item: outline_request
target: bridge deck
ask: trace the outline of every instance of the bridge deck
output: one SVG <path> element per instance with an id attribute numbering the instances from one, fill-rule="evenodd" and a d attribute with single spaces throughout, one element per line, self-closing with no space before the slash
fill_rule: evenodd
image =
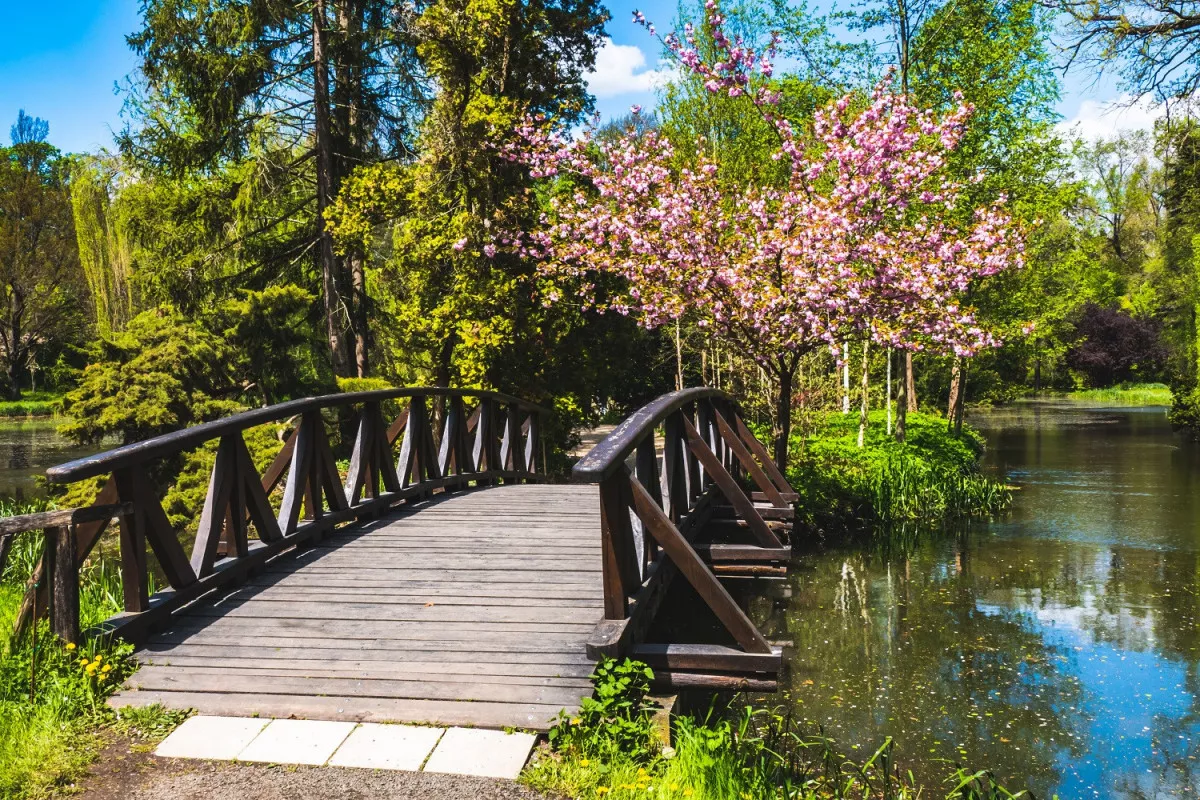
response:
<path id="1" fill-rule="evenodd" d="M 573 710 L 590 690 L 591 661 L 585 656 L 585 640 L 603 614 L 598 490 L 596 486 L 528 484 L 492 487 L 443 496 L 371 523 L 336 532 L 317 546 L 276 562 L 219 600 L 184 611 L 138 653 L 142 666 L 112 703 L 119 705 L 163 704 L 213 714 L 409 722 L 544 729 L 561 708 Z"/>

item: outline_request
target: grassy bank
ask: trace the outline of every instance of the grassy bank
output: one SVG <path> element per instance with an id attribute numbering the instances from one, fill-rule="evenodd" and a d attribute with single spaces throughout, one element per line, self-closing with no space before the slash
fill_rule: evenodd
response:
<path id="1" fill-rule="evenodd" d="M 130 724 L 147 725 L 146 712 L 122 724 L 104 702 L 134 667 L 130 646 L 103 636 L 92 638 L 79 646 L 65 645 L 51 635 L 45 622 L 18 638 L 12 634 L 14 621 L 28 580 L 40 553 L 41 533 L 32 533 L 19 536 L 0 580 L 0 797 L 19 800 L 44 797 L 77 779 L 100 751 L 105 728 Z M 86 628 L 99 624 L 121 609 L 121 579 L 119 570 L 109 562 L 91 561 L 81 568 L 81 624 Z M 0 516 L 8 516 L 42 509 L 0 502 Z"/>
<path id="2" fill-rule="evenodd" d="M 841 800 L 845 798 L 906 800 L 938 796 L 968 800 L 997 800 L 1016 796 L 1002 788 L 987 772 L 971 772 L 960 766 L 948 767 L 945 786 L 921 787 L 892 758 L 891 740 L 887 740 L 866 761 L 851 761 L 840 754 L 834 742 L 790 715 L 742 706 L 702 720 L 680 717 L 673 722 L 674 747 L 663 747 L 652 732 L 646 699 L 651 673 L 643 664 L 608 662 L 599 663 L 594 679 L 597 699 L 585 700 L 578 717 L 562 718 L 551 734 L 552 748 L 528 767 L 522 779 L 536 789 L 588 800 L 622 800 L 647 797 L 698 800 Z"/>
<path id="3" fill-rule="evenodd" d="M 0 418 L 20 418 L 53 416 L 61 412 L 62 400 L 62 394 L 46 392 L 31 392 L 26 394 L 18 401 L 0 401 Z"/>
<path id="4" fill-rule="evenodd" d="M 1065 398 L 1074 401 L 1101 405 L 1134 407 L 1141 406 L 1170 406 L 1172 402 L 1172 393 L 1168 386 L 1158 383 L 1144 383 L 1142 384 L 1122 384 L 1111 388 L 1082 390 L 1068 393 Z"/>
<path id="5" fill-rule="evenodd" d="M 917 413 L 907 415 L 906 442 L 902 444 L 886 433 L 885 411 L 872 412 L 864 448 L 857 447 L 858 415 L 833 412 L 818 418 L 810 428 L 793 438 L 788 478 L 801 496 L 798 511 L 803 522 L 825 528 L 846 529 L 893 523 L 936 523 L 948 518 L 991 514 L 1006 507 L 1012 497 L 1009 488 L 979 472 L 979 459 L 983 451 L 983 437 L 966 426 L 960 436 L 948 431 L 945 419 Z"/>

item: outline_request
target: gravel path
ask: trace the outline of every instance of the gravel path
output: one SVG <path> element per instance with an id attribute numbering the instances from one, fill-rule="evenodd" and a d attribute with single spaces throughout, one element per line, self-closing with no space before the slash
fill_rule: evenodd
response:
<path id="1" fill-rule="evenodd" d="M 93 767 L 90 777 L 75 787 L 84 800 L 553 800 L 512 781 L 430 773 L 320 767 L 275 766 L 158 758 L 150 754 L 144 744 L 131 747 L 126 740 L 113 741 Z"/>

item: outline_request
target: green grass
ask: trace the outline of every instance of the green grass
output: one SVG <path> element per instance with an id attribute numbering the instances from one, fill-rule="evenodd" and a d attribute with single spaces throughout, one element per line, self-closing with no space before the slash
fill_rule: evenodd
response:
<path id="1" fill-rule="evenodd" d="M 892 741 L 888 739 L 865 761 L 851 761 L 839 753 L 834 742 L 817 729 L 784 712 L 738 706 L 700 720 L 683 716 L 673 721 L 674 747 L 665 747 L 651 734 L 648 683 L 637 676 L 646 668 L 628 661 L 621 665 L 602 661 L 593 679 L 598 700 L 586 700 L 577 718 L 561 717 L 551 734 L 552 749 L 527 766 L 522 781 L 538 790 L 588 800 L 630 800 L 649 797 L 694 800 L 843 800 L 847 798 L 905 800 L 936 796 L 969 800 L 997 800 L 1019 796 L 1002 788 L 987 771 L 971 772 L 959 766 L 948 767 L 945 786 L 923 787 L 894 763 Z"/>
<path id="2" fill-rule="evenodd" d="M 77 779 L 102 749 L 105 729 L 114 728 L 127 735 L 151 738 L 170 729 L 179 720 L 159 709 L 141 711 L 126 718 L 117 717 L 104 702 L 134 668 L 130 646 L 105 635 L 94 636 L 77 646 L 65 645 L 51 634 L 45 620 L 18 640 L 10 633 L 26 583 L 38 559 L 42 539 L 40 531 L 19 536 L 0 581 L 0 798 L 19 800 L 46 797 Z M 105 559 L 93 559 L 84 565 L 80 574 L 81 625 L 86 628 L 96 626 L 121 610 L 121 577 L 119 567 Z M 8 516 L 42 510 L 44 503 L 26 505 L 0 500 L 0 515 Z"/>
<path id="3" fill-rule="evenodd" d="M 1170 406 L 1172 402 L 1172 392 L 1166 385 L 1158 383 L 1145 383 L 1143 384 L 1123 384 L 1111 388 L 1081 390 L 1068 393 L 1066 396 L 1069 400 L 1091 404 L 1100 404 L 1108 406 Z"/>
<path id="4" fill-rule="evenodd" d="M 978 462 L 983 450 L 983 437 L 967 426 L 959 436 L 950 432 L 944 419 L 915 412 L 907 415 L 906 442 L 902 444 L 886 433 L 885 411 L 873 412 L 863 448 L 857 446 L 858 415 L 832 412 L 817 420 L 812 428 L 793 437 L 788 478 L 801 496 L 798 506 L 800 517 L 807 524 L 827 529 L 870 529 L 881 535 L 905 525 L 938 523 L 950 518 L 987 515 L 1003 509 L 1012 500 L 1009 488 L 979 472 Z"/>
<path id="5" fill-rule="evenodd" d="M 60 413 L 62 404 L 62 395 L 58 393 L 44 392 L 28 392 L 18 401 L 0 401 L 0 418 L 19 418 L 53 416 Z"/>

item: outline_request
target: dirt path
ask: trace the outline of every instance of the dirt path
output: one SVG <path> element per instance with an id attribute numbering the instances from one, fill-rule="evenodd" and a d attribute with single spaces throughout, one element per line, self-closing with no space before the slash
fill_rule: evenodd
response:
<path id="1" fill-rule="evenodd" d="M 478 800 L 550 800 L 544 796 L 512 781 L 428 773 L 313 767 L 255 765 L 158 758 L 152 755 L 153 745 L 132 743 L 123 737 L 112 740 L 92 769 L 89 777 L 77 784 L 75 796 L 90 800 Z"/>

